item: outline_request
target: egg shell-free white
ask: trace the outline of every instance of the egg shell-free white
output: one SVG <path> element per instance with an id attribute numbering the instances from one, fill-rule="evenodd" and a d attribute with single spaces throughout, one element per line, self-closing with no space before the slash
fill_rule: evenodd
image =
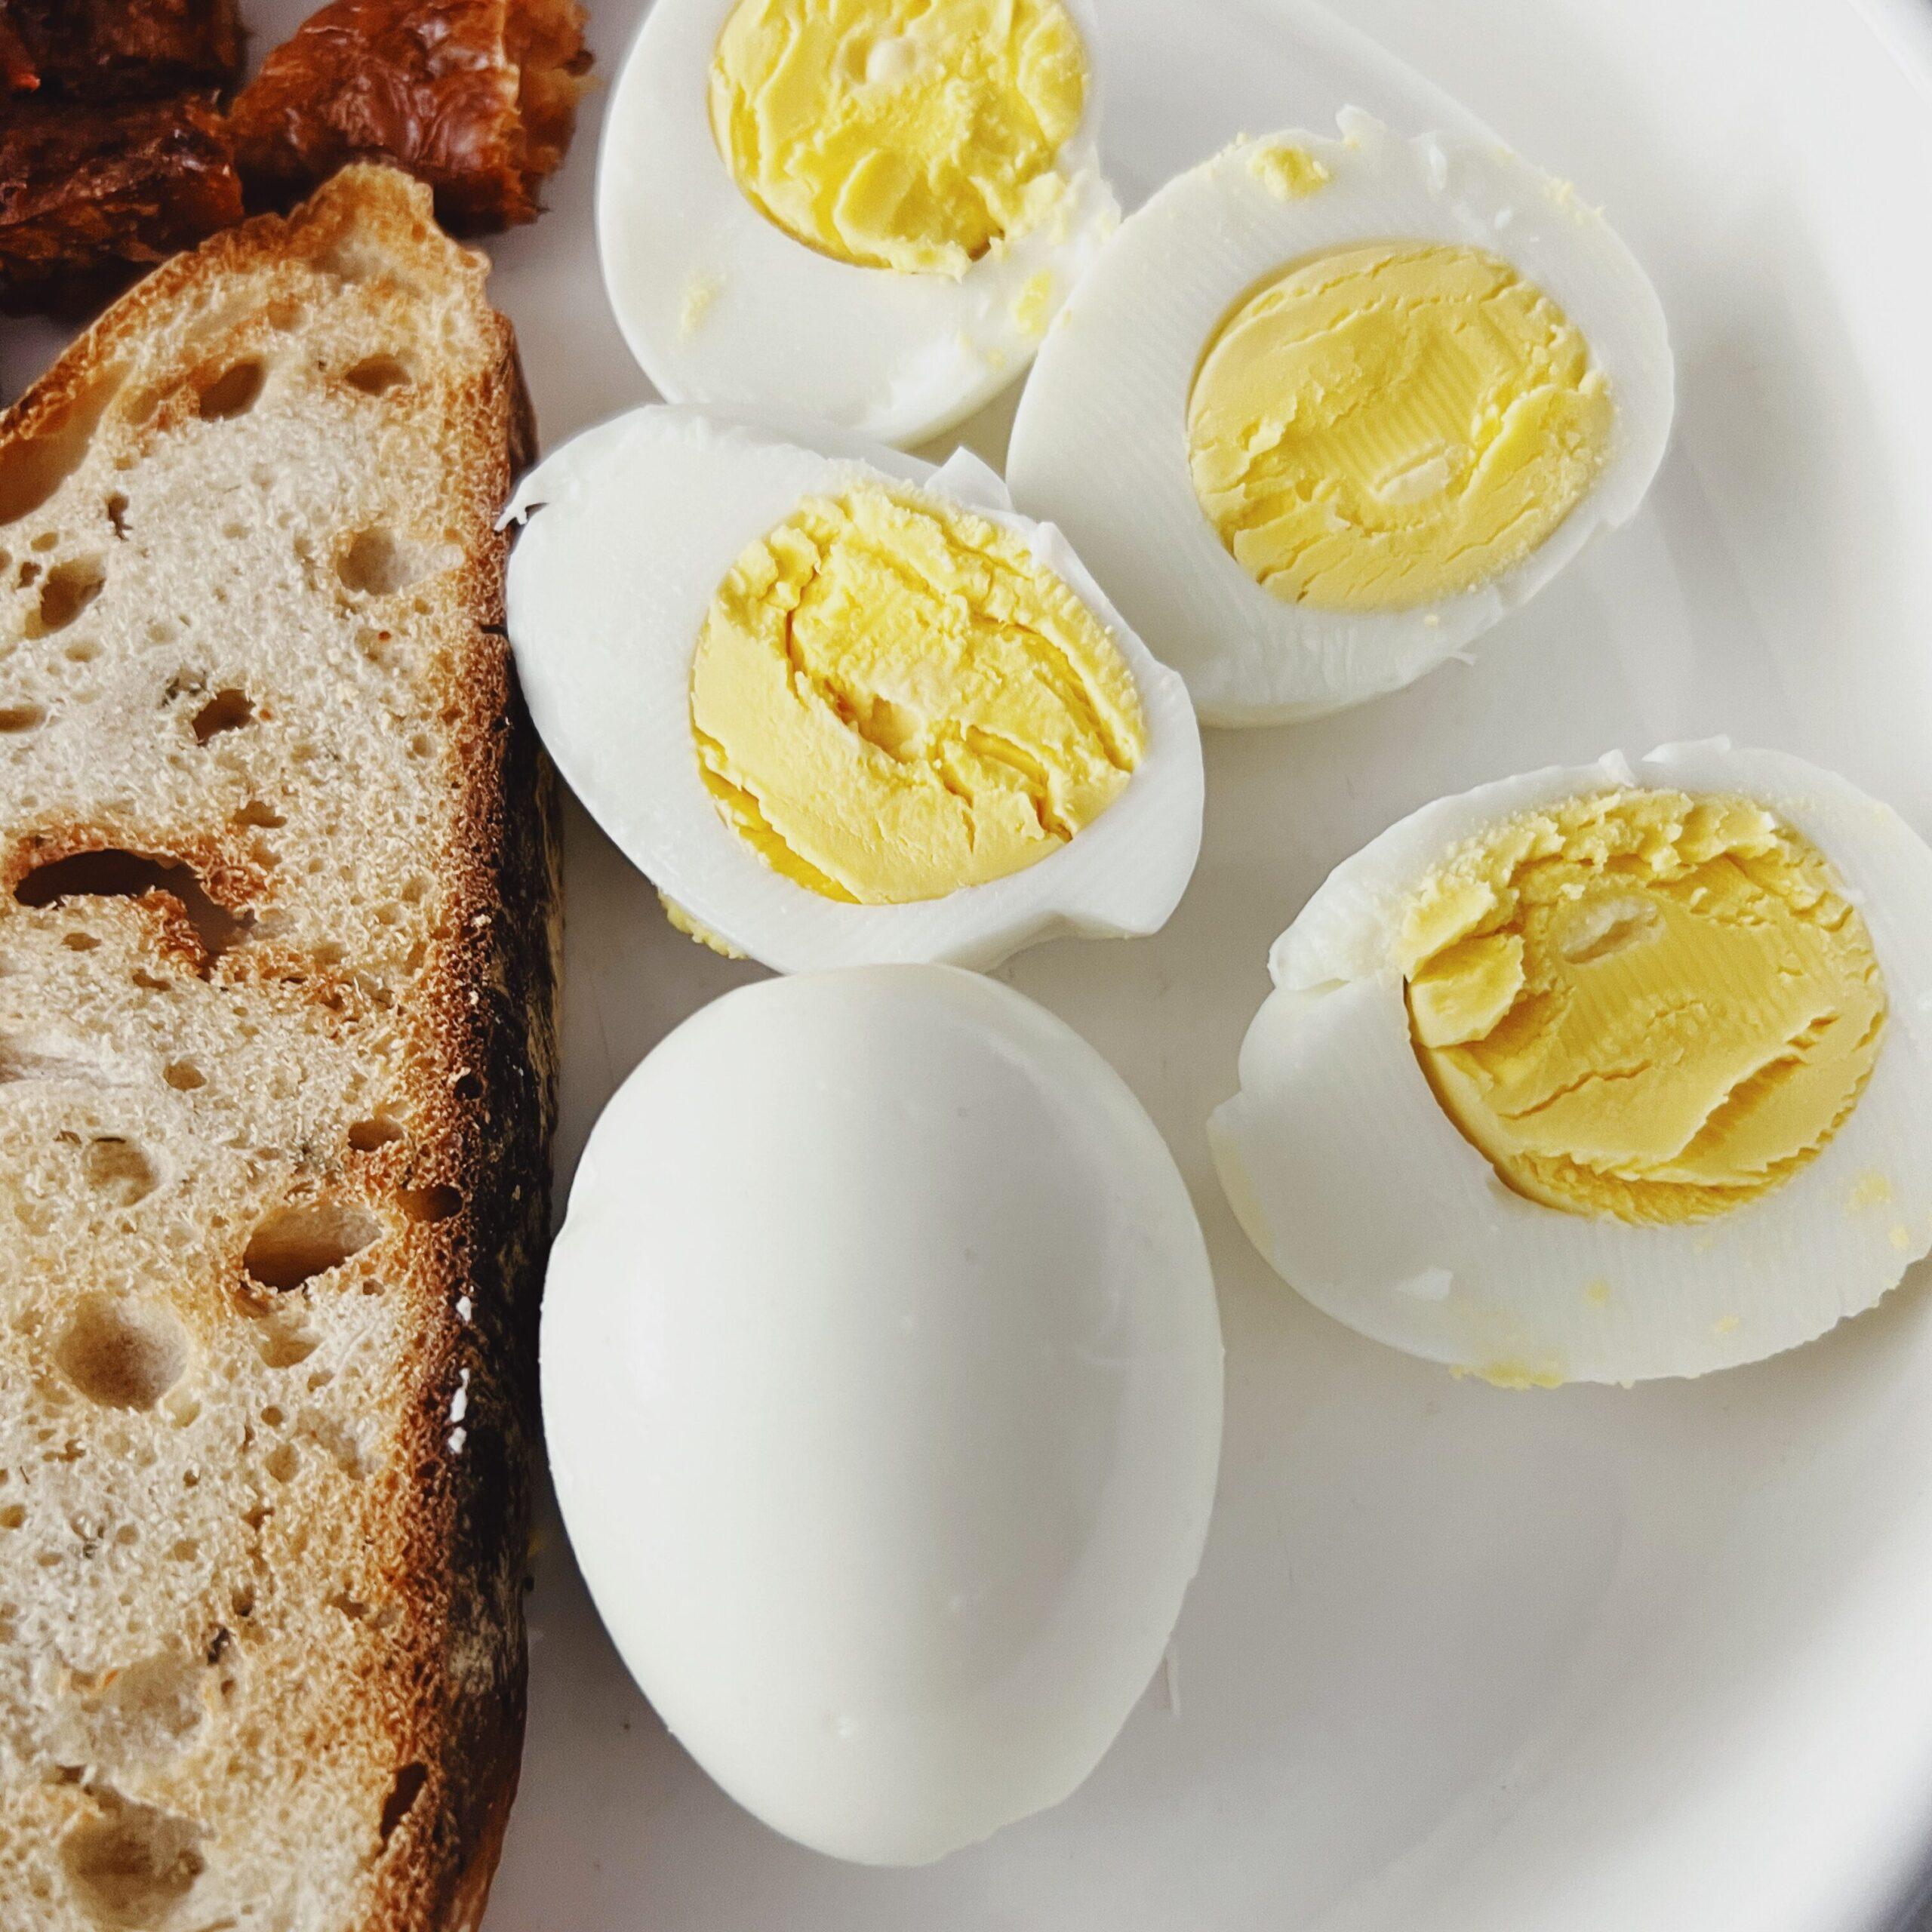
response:
<path id="1" fill-rule="evenodd" d="M 1187 1192 L 1164 1144 L 1129 1090 L 1088 1045 L 1046 1011 L 998 983 L 946 968 L 897 966 L 779 979 L 727 994 L 666 1038 L 610 1102 L 588 1145 L 549 1267 L 542 1333 L 543 1395 L 552 1473 L 577 1558 L 619 1651 L 670 1728 L 723 1788 L 777 1829 L 832 1855 L 879 1864 L 929 1861 L 1067 1796 L 1106 1751 L 1158 1665 L 1202 1548 L 1215 1483 L 1221 1424 L 1221 1345 L 1209 1266 Z"/>
<path id="2" fill-rule="evenodd" d="M 1257 1247 L 1305 1298 L 1359 1332 L 1418 1355 L 1497 1377 L 1619 1382 L 1704 1374 L 1795 1347 L 1875 1303 L 1932 1245 L 1932 850 L 1894 813 L 1838 776 L 1786 755 L 1713 741 L 1505 779 L 1414 812 L 1336 869 L 1272 950 L 1275 986 L 1243 1041 L 1239 1091 L 1213 1115 L 1209 1136 L 1231 1204 Z M 1554 1209 L 1512 1192 L 1438 1104 L 1414 1054 L 1394 942 L 1406 901 L 1433 867 L 1462 841 L 1515 814 L 1577 796 L 1629 785 L 1741 795 L 1762 804 L 1817 846 L 1863 915 L 1889 995 L 1888 1018 L 1874 1071 L 1857 1105 L 1817 1157 L 1767 1193 L 1703 1223 L 1648 1227 Z"/>

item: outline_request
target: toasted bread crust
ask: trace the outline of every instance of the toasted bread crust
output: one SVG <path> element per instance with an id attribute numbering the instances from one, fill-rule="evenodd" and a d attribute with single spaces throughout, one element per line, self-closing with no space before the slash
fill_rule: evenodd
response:
<path id="1" fill-rule="evenodd" d="M 53 860 L 112 848 L 189 866 L 209 900 L 244 925 L 244 940 L 213 953 L 165 874 L 134 906 L 152 955 L 235 999 L 306 1010 L 321 1036 L 353 1044 L 378 1014 L 398 1036 L 409 1140 L 339 1155 L 303 1147 L 288 1156 L 291 1200 L 318 1174 L 337 1198 L 365 1204 L 388 1230 L 379 1247 L 413 1347 L 400 1374 L 408 1406 L 383 1466 L 358 1492 L 361 1544 L 389 1612 L 358 1625 L 355 1651 L 311 1694 L 289 1657 L 263 1654 L 279 1696 L 366 1798 L 374 1853 L 328 1925 L 352 1932 L 440 1932 L 478 1921 L 515 1786 L 524 1715 L 522 1607 L 535 1412 L 535 1315 L 549 1217 L 549 1138 L 554 1115 L 558 852 L 554 781 L 518 695 L 502 623 L 504 551 L 494 515 L 534 448 L 534 428 L 509 325 L 483 304 L 481 260 L 454 249 L 432 225 L 428 192 L 386 168 L 347 168 L 291 216 L 257 218 L 161 266 L 106 313 L 0 420 L 0 451 L 88 435 L 90 415 L 146 405 L 151 434 L 165 434 L 171 401 L 99 392 L 183 312 L 293 264 L 337 273 L 350 256 L 441 290 L 463 278 L 488 351 L 451 389 L 448 518 L 461 532 L 462 560 L 448 574 L 434 680 L 442 699 L 435 768 L 455 790 L 439 807 L 438 923 L 417 974 L 390 1009 L 354 971 L 247 924 L 291 889 L 260 856 L 248 823 L 142 821 L 140 801 L 83 817 L 0 805 L 0 940 L 23 912 L 14 891 Z M 277 1304 L 244 1263 L 248 1229 L 237 1227 L 205 1300 L 247 1321 Z M 346 1673 L 355 1709 L 310 1707 Z M 270 1586 L 303 1587 L 257 1544 Z M 23 511 L 17 464 L 0 524 Z M 252 318 L 223 323 L 242 342 Z"/>

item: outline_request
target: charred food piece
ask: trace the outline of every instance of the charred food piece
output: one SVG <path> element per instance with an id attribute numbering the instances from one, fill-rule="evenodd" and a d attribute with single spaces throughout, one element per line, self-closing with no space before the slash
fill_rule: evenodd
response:
<path id="1" fill-rule="evenodd" d="M 242 218 L 242 195 L 221 114 L 208 97 L 190 94 L 160 100 L 94 105 L 28 96 L 0 104 L 0 309 L 78 314 L 147 267 Z"/>
<path id="2" fill-rule="evenodd" d="M 0 0 L 0 89 L 79 103 L 157 97 L 192 89 L 226 90 L 239 78 L 244 38 L 235 0 Z"/>
<path id="3" fill-rule="evenodd" d="M 470 232 L 531 220 L 538 211 L 537 190 L 567 152 L 589 55 L 583 42 L 583 9 L 574 0 L 334 0 L 269 55 L 258 76 L 238 97 L 230 116 L 239 165 L 252 199 L 270 205 L 289 202 L 350 160 L 388 158 L 430 184 L 445 225 Z"/>

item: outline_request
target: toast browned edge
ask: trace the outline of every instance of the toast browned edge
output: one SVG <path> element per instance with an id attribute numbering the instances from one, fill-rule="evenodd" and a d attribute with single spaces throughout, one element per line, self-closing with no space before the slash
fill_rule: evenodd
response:
<path id="1" fill-rule="evenodd" d="M 503 572 L 509 539 L 494 530 L 462 566 L 475 623 L 446 694 L 462 789 L 453 848 L 435 857 L 449 893 L 451 939 L 433 951 L 415 990 L 421 1088 L 410 1103 L 463 1203 L 438 1229 L 437 1327 L 400 1447 L 414 1490 L 406 1559 L 392 1585 L 404 1613 L 389 1631 L 371 1695 L 389 1723 L 398 1770 L 371 1909 L 352 1932 L 471 1932 L 481 1918 L 516 1788 L 524 1727 L 526 1659 L 522 1613 L 535 1432 L 537 1314 L 550 1217 L 549 1140 L 555 1105 L 555 999 L 561 946 L 558 788 L 517 688 L 504 627 Z M 414 249 L 435 230 L 428 190 L 386 165 L 346 168 L 290 215 L 257 217 L 160 266 L 107 309 L 0 418 L 0 445 L 46 430 L 85 405 L 95 377 L 156 311 L 261 257 L 325 254 L 347 229 Z M 510 324 L 494 309 L 494 365 L 467 396 L 475 474 L 460 480 L 499 506 L 536 451 L 535 425 Z M 0 890 L 50 860 L 111 842 L 95 827 L 41 825 L 0 843 Z M 174 854 L 195 865 L 211 897 L 243 911 L 250 880 L 219 832 Z M 445 1668 L 455 1635 L 491 1642 L 501 1660 L 493 1695 L 463 1694 Z M 463 1453 L 449 1449 L 452 1400 L 469 1371 Z"/>

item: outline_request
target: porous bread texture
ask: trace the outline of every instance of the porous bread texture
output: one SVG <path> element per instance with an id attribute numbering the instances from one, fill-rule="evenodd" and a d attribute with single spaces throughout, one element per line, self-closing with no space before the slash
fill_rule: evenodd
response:
<path id="1" fill-rule="evenodd" d="M 472 1927 L 480 1917 L 518 1761 L 535 1287 L 547 1225 L 555 902 L 552 805 L 500 632 L 503 546 L 493 520 L 531 434 L 509 326 L 486 303 L 483 263 L 434 227 L 427 192 L 385 168 L 346 169 L 290 218 L 254 221 L 164 266 L 113 307 L 0 424 L 0 1925 L 42 1932 L 332 1932 Z"/>

